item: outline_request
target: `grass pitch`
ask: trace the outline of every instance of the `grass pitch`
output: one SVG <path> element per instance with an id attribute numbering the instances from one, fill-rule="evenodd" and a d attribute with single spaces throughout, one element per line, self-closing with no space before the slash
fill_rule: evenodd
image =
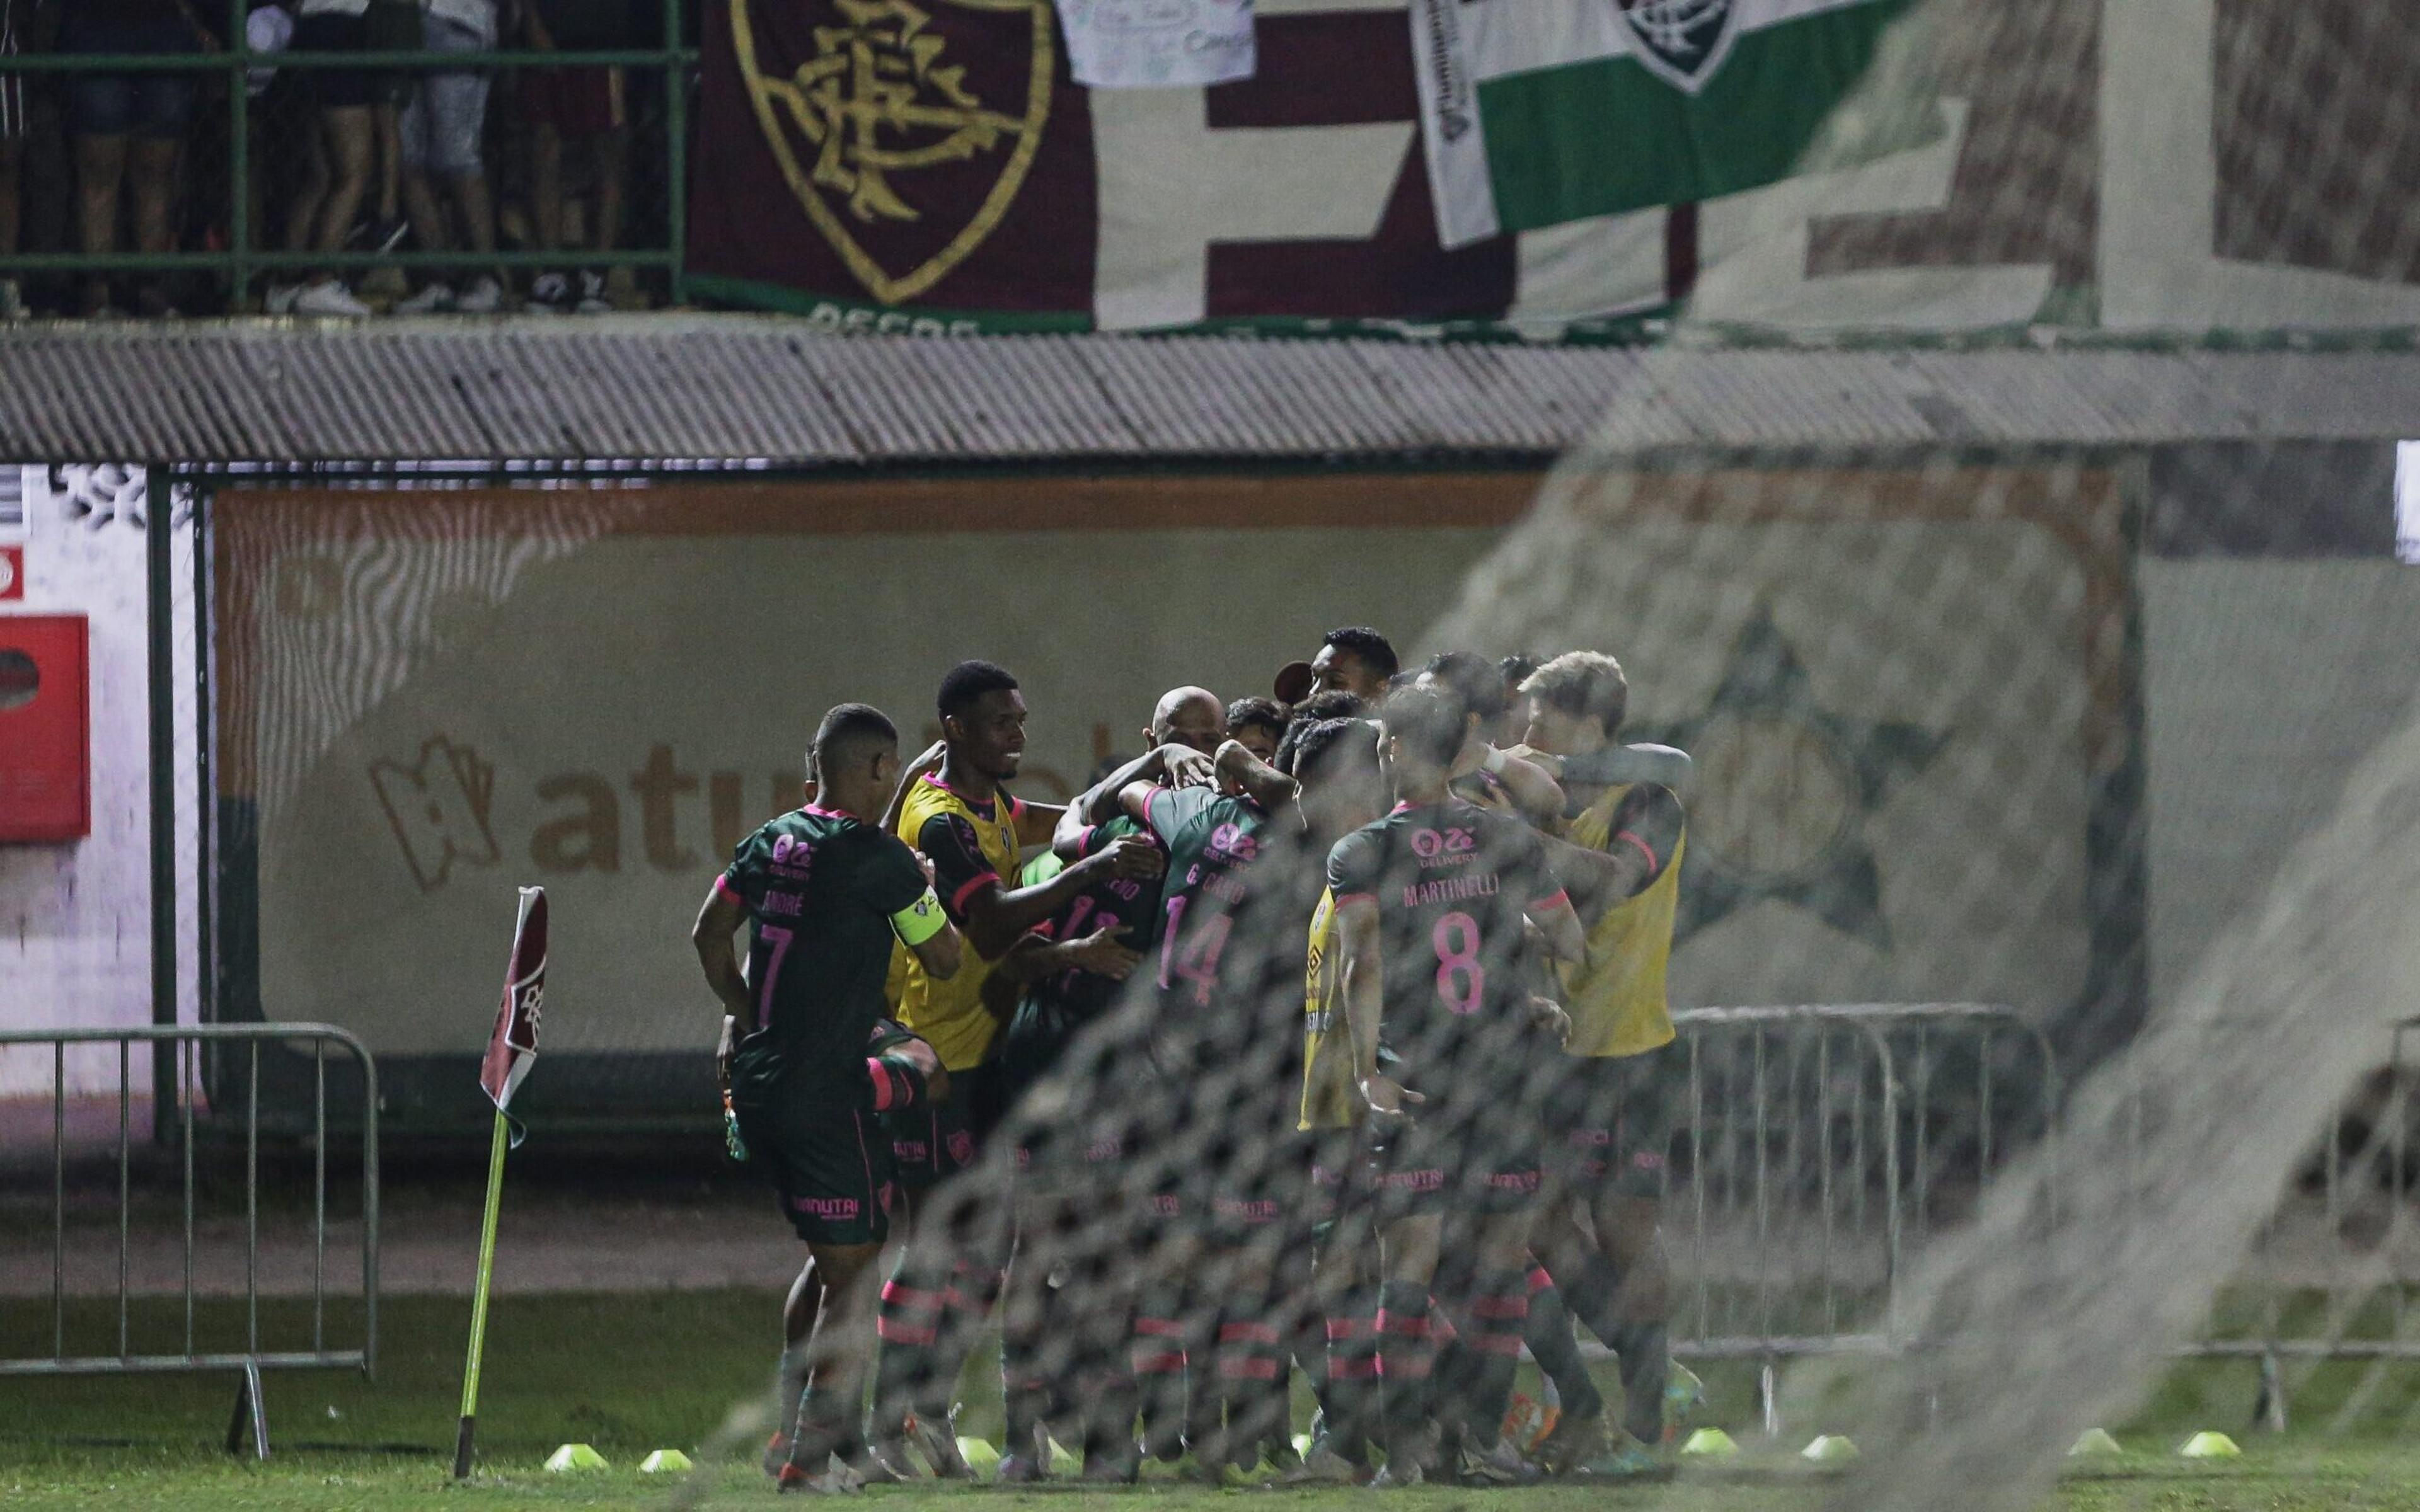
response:
<path id="1" fill-rule="evenodd" d="M 767 1382 L 780 1297 L 764 1291 L 500 1298 L 492 1314 L 480 1417 L 480 1475 L 458 1487 L 448 1476 L 468 1304 L 459 1298 L 396 1297 L 384 1305 L 379 1380 L 338 1374 L 271 1374 L 265 1384 L 274 1458 L 264 1466 L 229 1458 L 221 1448 L 234 1387 L 227 1376 L 0 1381 L 0 1504 L 14 1508 L 364 1509 L 541 1505 L 668 1508 L 685 1488 L 690 1504 L 733 1504 L 771 1495 L 752 1463 L 708 1468 L 683 1488 L 633 1468 L 654 1447 L 696 1448 Z M 2066 1512 L 2302 1512 L 2420 1508 L 2420 1450 L 2409 1434 L 2420 1399 L 2410 1371 L 2327 1366 L 2298 1385 L 2297 1412 L 2313 1428 L 2279 1439 L 2245 1433 L 2254 1384 L 2248 1365 L 2195 1365 L 2174 1373 L 2136 1423 L 2111 1426 L 2135 1453 L 2078 1467 L 2049 1504 Z M 1669 1487 L 1628 1488 L 1569 1484 L 1494 1492 L 1438 1487 L 1373 1501 L 1361 1491 L 1223 1491 L 1160 1482 L 1131 1492 L 939 1490 L 929 1486 L 875 1489 L 868 1499 L 904 1508 L 947 1497 L 995 1508 L 1030 1504 L 1051 1512 L 1110 1512 L 1140 1503 L 1169 1512 L 1202 1512 L 1255 1494 L 1314 1512 L 1401 1503 L 1443 1512 L 1489 1507 L 1531 1512 L 1634 1507 L 1689 1512 L 1795 1512 L 1820 1500 L 1813 1473 L 1790 1452 L 1822 1425 L 1804 1424 L 1776 1450 L 1758 1448 L 1750 1373 L 1711 1369 L 1708 1421 L 1729 1427 L 1750 1451 L 1721 1469 L 1690 1470 Z M 0 1308 L 0 1353 L 48 1353 L 52 1340 L 48 1305 L 14 1300 Z M 2207 1465 L 2170 1458 L 2188 1431 L 2208 1427 L 2233 1432 L 2247 1451 L 2239 1461 Z M 116 1312 L 105 1305 L 72 1310 L 68 1346 L 74 1352 L 115 1350 Z M 129 1321 L 132 1348 L 181 1347 L 182 1312 L 145 1305 Z M 539 1471 L 544 1456 L 562 1442 L 592 1443 L 614 1467 L 599 1474 L 556 1476 Z M 310 1336 L 307 1306 L 263 1304 L 263 1342 L 284 1348 Z M 981 1364 L 970 1370 L 966 1430 L 997 1438 L 997 1396 Z M 197 1342 L 207 1348 L 240 1337 L 241 1306 L 211 1303 L 196 1320 Z M 346 1338 L 352 1318 L 332 1309 L 329 1337 Z"/>

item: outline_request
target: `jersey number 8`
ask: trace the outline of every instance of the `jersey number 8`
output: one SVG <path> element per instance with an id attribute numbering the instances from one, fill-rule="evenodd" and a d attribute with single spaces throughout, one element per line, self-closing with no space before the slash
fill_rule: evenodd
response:
<path id="1" fill-rule="evenodd" d="M 1438 963 L 1435 979 L 1438 994 L 1450 1012 L 1462 1015 L 1476 1013 L 1481 1005 L 1485 984 L 1484 965 L 1477 959 L 1481 938 L 1477 922 L 1466 913 L 1452 912 L 1438 918 L 1433 930 L 1432 942 Z"/>

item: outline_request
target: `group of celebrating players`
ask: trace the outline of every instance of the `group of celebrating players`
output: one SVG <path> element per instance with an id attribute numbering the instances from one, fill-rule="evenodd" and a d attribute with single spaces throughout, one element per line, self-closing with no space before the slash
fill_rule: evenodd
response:
<path id="1" fill-rule="evenodd" d="M 1153 1458 L 1196 1474 L 1381 1485 L 1659 1474 L 1697 1384 L 1667 1354 L 1668 1275 L 1656 1231 L 1678 1072 L 1664 985 L 1685 832 L 1683 752 L 1620 742 L 1628 686 L 1615 658 L 1590 651 L 1495 661 L 1450 651 L 1407 672 L 1383 635 L 1353 627 L 1279 676 L 1280 700 L 1174 688 L 1152 713 L 1148 748 L 1060 809 L 1015 798 L 1028 710 L 1015 677 L 988 662 L 961 663 L 939 686 L 940 742 L 903 767 L 893 723 L 863 703 L 832 708 L 814 733 L 809 802 L 748 837 L 706 899 L 691 937 L 725 1016 L 721 1058 L 734 1149 L 770 1178 L 811 1257 L 789 1296 L 768 1471 L 784 1489 L 852 1491 L 870 1478 L 968 1475 L 954 1432 L 954 1388 L 984 1320 L 999 1313 L 1010 1482 L 1049 1475 L 1052 1442 L 1079 1446 L 1085 1481 L 1126 1483 Z M 1554 1386 L 1561 1415 L 1535 1444 L 1501 1432 L 1524 1347 Z M 1618 1356 L 1622 1401 L 1615 1425 L 1579 1354 L 1575 1319 Z M 1307 1375 L 1320 1409 L 1307 1454 L 1291 1442 L 1290 1365 Z M 915 1226 L 876 1288 L 894 1210 Z"/>

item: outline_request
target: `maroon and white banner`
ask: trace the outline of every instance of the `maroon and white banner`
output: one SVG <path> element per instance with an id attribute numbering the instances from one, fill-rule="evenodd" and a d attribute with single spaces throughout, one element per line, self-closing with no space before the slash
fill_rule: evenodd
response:
<path id="1" fill-rule="evenodd" d="M 502 1113 L 533 1063 L 536 1053 L 548 955 L 548 914 L 546 895 L 543 887 L 520 887 L 514 941 L 496 1022 L 482 1063 L 480 1086 Z"/>

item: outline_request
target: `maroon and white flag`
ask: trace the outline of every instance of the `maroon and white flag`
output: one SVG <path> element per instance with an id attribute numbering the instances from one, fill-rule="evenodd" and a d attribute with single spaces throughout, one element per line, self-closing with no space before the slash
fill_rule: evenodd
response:
<path id="1" fill-rule="evenodd" d="M 481 1088 L 502 1113 L 535 1058 L 548 953 L 548 910 L 543 887 L 521 887 L 519 893 L 519 909 L 513 947 L 504 981 L 498 1017 L 481 1067 Z"/>

